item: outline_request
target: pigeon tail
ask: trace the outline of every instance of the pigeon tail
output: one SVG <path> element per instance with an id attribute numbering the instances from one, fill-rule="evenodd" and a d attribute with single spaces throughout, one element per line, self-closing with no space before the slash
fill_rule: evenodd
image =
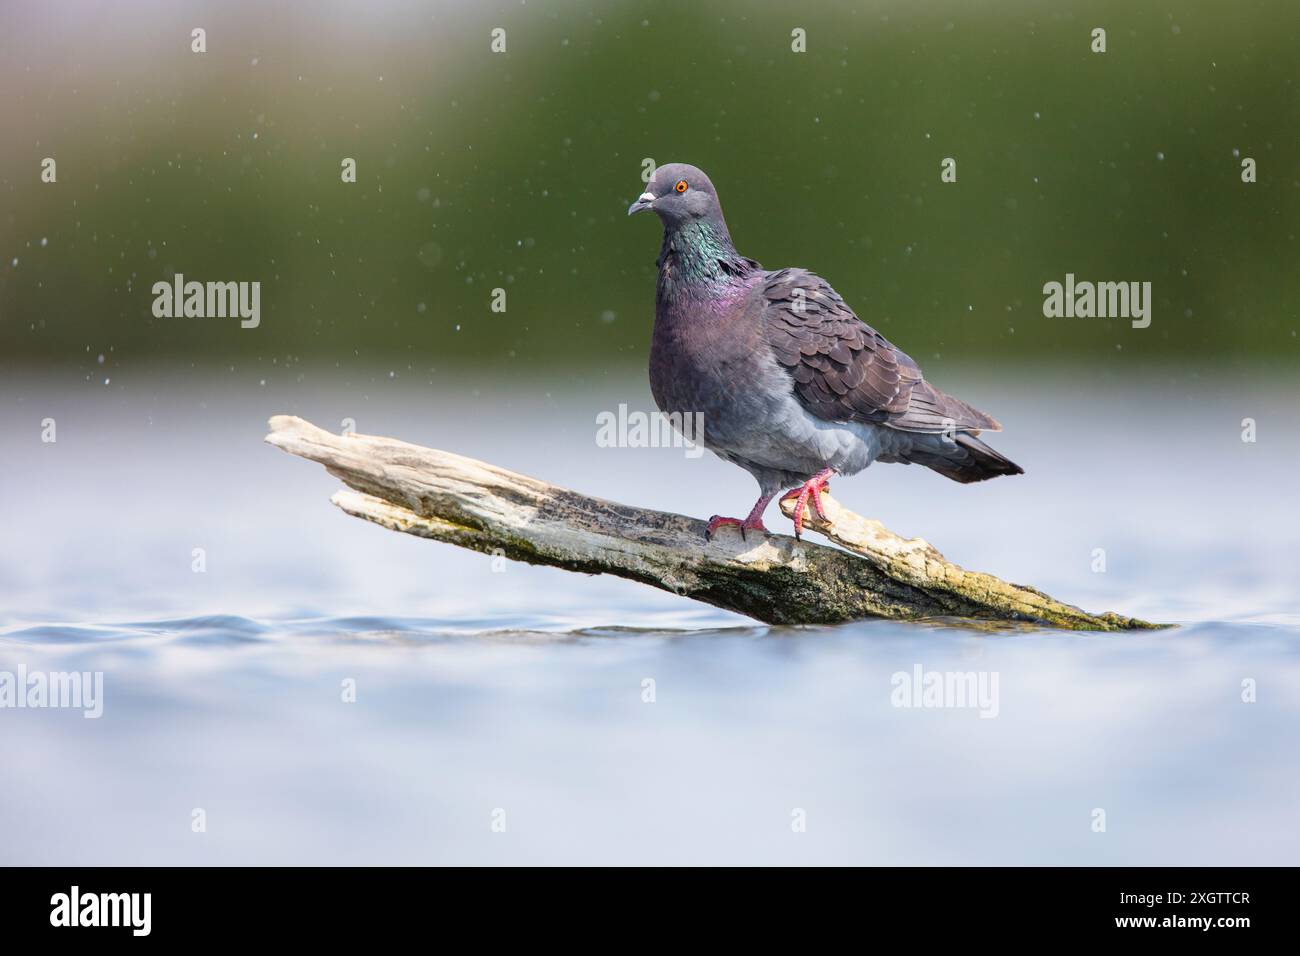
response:
<path id="1" fill-rule="evenodd" d="M 1017 475 L 1025 473 L 1022 468 L 973 435 L 961 432 L 951 441 L 946 442 L 944 452 L 915 450 L 907 454 L 906 461 L 921 464 L 955 481 L 962 483 L 972 483 L 1004 475 Z"/>

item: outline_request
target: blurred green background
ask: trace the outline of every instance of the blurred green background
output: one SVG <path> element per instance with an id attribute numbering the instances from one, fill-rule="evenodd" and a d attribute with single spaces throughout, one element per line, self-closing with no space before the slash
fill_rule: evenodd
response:
<path id="1" fill-rule="evenodd" d="M 626 218 L 646 159 L 697 163 L 715 180 L 738 248 L 770 268 L 800 264 L 824 274 L 859 313 L 919 359 L 1012 354 L 1026 359 L 1116 356 L 1249 364 L 1297 359 L 1297 225 L 1300 197 L 1300 5 L 1293 0 L 1146 3 L 733 3 L 117 3 L 5 4 L 0 13 L 0 357 L 8 366 L 55 361 L 230 361 L 282 366 L 312 359 L 390 363 L 422 372 L 473 362 L 642 362 L 648 344 L 659 228 L 653 217 Z M 1125 320 L 1043 318 L 1041 286 L 1072 271 L 1079 279 L 1152 281 L 1153 326 L 1134 331 Z M 151 284 L 178 271 L 193 279 L 262 281 L 261 328 L 241 331 L 237 319 L 153 318 Z M 1259 182 L 1242 184 L 1240 158 L 1256 158 Z M 206 28 L 208 53 L 190 53 L 190 30 Z M 1108 52 L 1090 52 L 1090 30 L 1106 27 Z M 957 159 L 957 184 L 940 183 L 940 161 Z M 43 157 L 57 159 L 57 184 L 39 181 Z M 358 183 L 340 182 L 342 158 L 357 159 Z M 489 51 L 491 28 L 506 29 L 507 53 Z M 508 290 L 506 313 L 489 310 L 492 288 Z M 807 30 L 807 53 L 791 52 L 792 28 Z"/>

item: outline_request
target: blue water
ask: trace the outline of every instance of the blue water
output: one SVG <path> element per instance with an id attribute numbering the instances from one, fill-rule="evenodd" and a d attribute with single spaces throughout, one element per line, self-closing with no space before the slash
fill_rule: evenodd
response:
<path id="1" fill-rule="evenodd" d="M 563 383 L 521 380 L 504 392 L 401 370 L 233 370 L 182 376 L 116 371 L 109 386 L 69 371 L 5 378 L 0 388 L 0 442 L 7 503 L 0 553 L 0 672 L 102 672 L 103 716 L 88 720 L 75 708 L 0 708 L 0 863 L 948 863 L 1295 864 L 1299 858 L 1297 737 L 1300 730 L 1300 618 L 1294 382 L 1265 381 L 1219 394 L 1195 376 L 1152 372 L 1142 390 L 1061 370 L 995 385 L 953 369 L 943 382 L 1008 424 L 995 445 L 1026 467 L 1027 476 L 963 488 L 921 470 L 886 465 L 834 487 L 839 500 L 907 535 L 923 535 L 953 560 L 1036 586 L 1079 605 L 1181 624 L 1155 634 L 1089 635 L 865 622 L 834 628 L 771 628 L 629 582 L 515 565 L 383 530 L 342 514 L 327 503 L 338 483 L 317 466 L 260 444 L 268 415 L 283 411 L 460 451 L 602 496 L 704 516 L 748 508 L 751 479 L 710 456 L 691 461 L 678 449 L 598 449 L 594 415 L 624 402 L 648 409 L 645 379 L 621 372 Z M 997 676 L 996 715 L 968 706 L 896 707 L 895 674 L 929 673 Z M 1256 418 L 1259 440 L 1242 443 L 1240 420 Z M 44 418 L 57 420 L 57 442 L 40 443 Z"/>

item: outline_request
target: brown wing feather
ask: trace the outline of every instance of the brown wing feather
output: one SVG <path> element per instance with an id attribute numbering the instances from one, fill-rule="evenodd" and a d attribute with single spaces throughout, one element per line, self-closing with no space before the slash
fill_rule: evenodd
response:
<path id="1" fill-rule="evenodd" d="M 803 269 L 785 269 L 767 274 L 762 290 L 762 317 L 765 336 L 778 362 L 790 373 L 796 398 L 811 412 L 826 421 L 853 421 L 884 425 L 906 431 L 940 432 L 953 428 L 972 431 L 1001 429 L 994 419 L 926 383 L 916 362 L 856 316 L 824 279 Z"/>

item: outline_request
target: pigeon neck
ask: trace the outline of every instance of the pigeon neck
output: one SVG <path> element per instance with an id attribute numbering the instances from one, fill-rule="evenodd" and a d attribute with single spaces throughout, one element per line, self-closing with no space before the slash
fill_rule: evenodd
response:
<path id="1" fill-rule="evenodd" d="M 718 219 L 695 219 L 666 227 L 661 251 L 658 261 L 661 282 L 681 283 L 690 285 L 728 282 L 753 272 L 756 264 L 742 256 L 735 249 L 725 223 Z"/>

